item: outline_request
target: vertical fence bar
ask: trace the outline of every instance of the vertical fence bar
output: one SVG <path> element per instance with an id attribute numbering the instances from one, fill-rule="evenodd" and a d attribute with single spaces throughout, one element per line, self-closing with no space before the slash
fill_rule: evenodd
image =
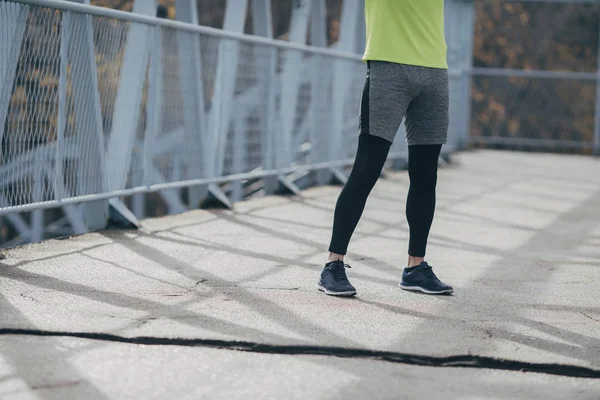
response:
<path id="1" fill-rule="evenodd" d="M 281 92 L 280 121 L 282 128 L 281 132 L 278 132 L 278 136 L 276 150 L 276 167 L 281 168 L 290 164 L 293 158 L 292 151 L 293 136 L 297 109 L 300 80 L 300 69 L 302 61 L 302 53 L 297 50 L 286 50 L 283 71 L 281 75 Z M 289 41 L 304 44 L 306 41 L 311 4 L 311 0 L 300 0 L 294 3 L 290 24 L 289 33 Z"/>
<path id="2" fill-rule="evenodd" d="M 153 27 L 151 36 L 153 39 L 151 43 L 153 47 L 150 57 L 149 70 L 148 74 L 149 78 L 148 96 L 146 110 L 147 123 L 144 138 L 144 148 L 142 156 L 143 160 L 144 175 L 143 179 L 145 185 L 153 182 L 148 175 L 153 167 L 153 162 L 152 157 L 156 138 L 161 121 L 162 112 L 160 108 L 161 103 L 162 85 L 162 67 L 160 69 L 162 49 L 162 28 L 158 27 Z"/>
<path id="3" fill-rule="evenodd" d="M 231 126 L 232 110 L 232 101 L 233 101 L 240 56 L 240 44 L 237 40 L 229 39 L 221 39 L 219 50 L 219 56 L 218 67 L 215 84 L 215 98 L 218 99 L 213 105 L 214 111 L 219 110 L 214 115 L 214 119 L 213 132 L 217 146 L 217 151 L 211 153 L 217 157 L 215 158 L 216 163 L 214 172 L 218 175 L 222 174 L 228 133 Z M 227 5 L 223 29 L 229 31 L 243 33 L 248 7 L 248 0 L 228 0 Z"/>
<path id="4" fill-rule="evenodd" d="M 474 1 L 470 0 L 463 0 L 463 10 L 464 22 L 462 30 L 461 40 L 464 46 L 464 57 L 462 61 L 462 71 L 461 78 L 463 81 L 462 89 L 463 87 L 464 111 L 462 129 L 458 138 L 457 148 L 464 148 L 469 140 L 470 136 L 471 118 L 472 88 L 473 47 L 475 14 L 475 8 Z"/>
<path id="5" fill-rule="evenodd" d="M 312 71 L 310 105 L 311 109 L 311 120 L 309 126 L 309 138 L 311 146 L 311 160 L 314 162 L 322 162 L 326 160 L 328 156 L 328 148 L 322 144 L 327 144 L 326 136 L 327 132 L 326 120 L 323 115 L 327 114 L 322 110 L 327 107 L 327 101 L 328 85 L 330 85 L 330 69 L 326 62 L 324 56 L 314 54 L 311 58 L 313 69 Z M 324 0 L 315 0 L 311 12 L 310 35 L 312 45 L 323 47 L 327 47 L 326 5 Z M 317 171 L 314 175 L 317 184 L 327 184 L 331 179 L 332 173 L 327 169 Z"/>
<path id="6" fill-rule="evenodd" d="M 43 169 L 45 162 L 45 158 L 39 152 L 36 161 L 36 166 L 34 174 L 33 191 L 33 202 L 39 202 L 43 200 L 43 189 L 44 173 Z M 44 209 L 38 209 L 31 212 L 31 234 L 32 232 L 31 240 L 34 242 L 38 242 L 42 241 L 44 234 Z"/>
<path id="7" fill-rule="evenodd" d="M 3 23 L 0 27 L 4 34 L 5 40 L 0 43 L 0 143 L 4 134 L 5 120 L 7 115 L 14 81 L 23 37 L 26 25 L 26 19 L 29 12 L 29 7 L 21 4 L 0 2 L 0 13 L 5 15 L 2 19 Z M 16 13 L 10 12 L 11 8 L 16 9 Z M 12 19 L 8 17 L 16 14 L 16 18 Z"/>
<path id="8" fill-rule="evenodd" d="M 460 137 L 463 124 L 462 121 L 464 114 L 465 102 L 462 81 L 464 70 L 461 53 L 463 53 L 460 30 L 462 24 L 459 0 L 450 0 L 445 2 L 445 33 L 447 45 L 447 60 L 449 71 L 457 71 L 458 75 L 449 73 L 448 79 L 449 97 L 450 97 L 449 108 L 448 143 L 442 149 L 443 153 L 447 149 L 454 146 L 454 142 L 455 138 Z"/>
<path id="9" fill-rule="evenodd" d="M 63 154 L 62 154 L 64 143 L 64 134 L 67 116 L 66 103 L 68 79 L 67 75 L 68 65 L 68 47 L 70 27 L 70 12 L 63 12 L 61 23 L 60 63 L 59 90 L 59 97 L 58 116 L 56 138 L 56 150 L 54 168 L 54 190 L 55 200 L 61 201 L 64 196 Z"/>
<path id="10" fill-rule="evenodd" d="M 246 133 L 245 129 L 247 116 L 244 112 L 243 115 L 237 117 L 234 123 L 233 159 L 233 172 L 234 174 L 243 172 L 244 167 L 246 142 Z M 241 180 L 232 182 L 231 198 L 233 202 L 237 202 L 243 200 L 243 185 Z"/>
<path id="11" fill-rule="evenodd" d="M 183 108 L 185 137 L 188 142 L 186 147 L 188 176 L 192 178 L 198 178 L 210 171 L 207 158 L 204 153 L 209 134 L 205 111 L 204 92 L 204 74 L 200 55 L 202 48 L 200 36 L 189 32 L 177 32 L 177 49 L 179 53 L 179 68 L 180 84 L 183 103 Z M 176 0 L 176 16 L 177 20 L 191 24 L 198 25 L 198 13 L 196 0 Z M 208 194 L 208 185 L 190 187 L 188 191 L 188 206 L 193 209 L 198 207 Z"/>
<path id="12" fill-rule="evenodd" d="M 595 111 L 594 120 L 594 128 L 593 151 L 594 154 L 600 156 L 600 25 L 598 28 L 598 51 L 597 60 L 596 87 Z"/>
<path id="13" fill-rule="evenodd" d="M 328 150 L 328 156 L 330 161 L 334 160 L 341 154 L 340 150 L 343 146 L 344 110 L 347 101 L 348 83 L 351 79 L 352 63 L 355 62 L 344 59 L 335 59 L 333 63 L 332 98 L 332 110 L 331 129 L 329 133 Z M 340 24 L 339 42 L 338 49 L 343 51 L 356 52 L 357 32 L 359 25 L 358 19 L 360 14 L 359 9 L 364 6 L 362 0 L 344 0 Z M 347 178 L 338 168 L 332 168 L 333 175 L 343 184 Z"/>
<path id="14" fill-rule="evenodd" d="M 77 161 L 77 195 L 96 193 L 105 190 L 104 181 L 107 166 L 104 161 L 104 141 L 101 104 L 99 90 L 93 27 L 91 15 L 70 13 L 69 22 L 67 26 L 69 32 L 68 51 L 71 64 L 71 81 L 73 89 L 74 107 L 77 139 L 79 143 L 84 143 L 88 153 L 81 155 Z M 88 229 L 94 230 L 105 228 L 108 215 L 108 202 L 101 200 L 83 205 L 85 222 Z M 89 5 L 89 0 L 71 0 L 72 2 Z"/>
<path id="15" fill-rule="evenodd" d="M 127 180 L 139 117 L 139 111 L 142 100 L 142 93 L 150 49 L 148 39 L 151 33 L 151 27 L 144 24 L 135 24 L 130 25 L 122 62 L 113 115 L 113 123 L 109 141 L 106 152 L 106 164 L 108 168 L 108 174 L 106 184 L 109 191 L 122 189 L 126 187 Z M 133 12 L 153 16 L 156 12 L 156 0 L 139 0 L 134 3 Z"/>
<path id="16" fill-rule="evenodd" d="M 258 81 L 261 88 L 257 94 L 261 97 L 257 100 L 259 104 L 264 101 L 264 106 L 259 108 L 261 123 L 261 158 L 262 166 L 265 170 L 269 170 L 273 168 L 274 156 L 274 132 L 275 102 L 276 58 L 279 50 L 269 46 L 255 46 L 254 54 L 258 77 Z M 254 34 L 260 36 L 273 39 L 271 4 L 270 0 L 252 0 L 252 13 Z M 269 194 L 273 193 L 277 190 L 278 184 L 277 177 L 272 176 L 263 178 L 265 194 Z"/>

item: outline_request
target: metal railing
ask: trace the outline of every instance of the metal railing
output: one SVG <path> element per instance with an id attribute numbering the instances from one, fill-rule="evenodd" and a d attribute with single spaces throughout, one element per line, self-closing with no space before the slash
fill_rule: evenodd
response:
<path id="1" fill-rule="evenodd" d="M 55 0 L 0 1 L 0 122 L 0 212 L 33 241 L 41 239 L 17 213 L 32 211 L 31 224 L 40 227 L 43 209 L 62 207 L 75 232 L 87 231 L 95 212 L 106 218 L 106 199 L 158 191 L 173 213 L 196 207 L 209 191 L 225 203 L 242 199 L 241 181 L 264 178 L 266 188 L 281 185 L 298 192 L 291 174 L 300 171 L 317 171 L 317 182 L 326 183 L 333 178 L 346 179 L 342 167 L 352 164 L 357 142 L 358 111 L 366 69 L 358 54 L 270 39 L 132 13 Z M 466 121 L 464 115 L 454 114 L 450 124 L 450 139 L 445 151 L 452 152 L 459 144 Z M 452 97 L 466 96 L 467 69 L 452 68 L 450 89 Z M 390 154 L 391 159 L 407 156 L 402 126 Z M 460 33 L 453 34 L 449 51 L 459 48 Z M 233 182 L 230 194 L 224 194 L 218 183 Z M 75 204 L 99 204 L 99 208 L 86 211 Z M 188 188 L 186 205 L 178 190 Z M 449 23 L 447 29 L 461 25 Z"/>

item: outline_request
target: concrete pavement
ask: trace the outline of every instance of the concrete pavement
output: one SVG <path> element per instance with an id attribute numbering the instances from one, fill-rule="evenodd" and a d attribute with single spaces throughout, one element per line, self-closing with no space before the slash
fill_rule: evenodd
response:
<path id="1" fill-rule="evenodd" d="M 556 369 L 582 367 L 600 375 L 600 160 L 586 157 L 485 151 L 457 154 L 456 163 L 440 170 L 437 211 L 427 256 L 439 276 L 456 288 L 454 296 L 434 297 L 401 291 L 397 286 L 405 258 L 408 234 L 403 212 L 408 180 L 407 172 L 392 172 L 377 184 L 350 247 L 348 275 L 360 294 L 354 299 L 329 298 L 316 291 L 315 285 L 328 245 L 333 209 L 340 187 L 307 189 L 302 198 L 272 196 L 237 204 L 235 211 L 199 211 L 144 221 L 141 231 L 111 231 L 31 245 L 5 252 L 6 259 L 0 262 L 0 299 L 1 327 L 46 332 L 57 336 L 3 335 L 0 350 L 0 398 L 165 398 L 298 398 L 429 398 L 432 393 L 454 398 L 600 398 L 600 380 L 477 368 L 423 367 L 368 359 L 283 354 L 288 346 L 321 346 L 394 352 L 417 357 L 473 355 L 514 362 L 556 364 Z M 145 345 L 63 337 L 57 332 L 108 333 L 126 339 L 140 336 L 250 342 L 280 348 L 282 354 L 263 354 L 210 348 L 167 345 Z"/>

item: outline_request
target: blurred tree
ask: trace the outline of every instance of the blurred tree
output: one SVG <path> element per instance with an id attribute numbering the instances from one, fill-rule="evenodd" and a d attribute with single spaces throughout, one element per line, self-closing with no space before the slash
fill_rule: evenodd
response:
<path id="1" fill-rule="evenodd" d="M 595 72 L 597 67 L 598 49 L 598 31 L 600 24 L 600 4 L 529 2 L 517 3 L 498 0 L 475 1 L 476 15 L 474 46 L 474 67 L 486 67 L 564 71 Z M 472 136 L 481 136 L 551 139 L 565 141 L 591 142 L 593 137 L 593 120 L 596 88 L 595 82 L 578 80 L 489 77 L 475 77 L 473 81 Z"/>

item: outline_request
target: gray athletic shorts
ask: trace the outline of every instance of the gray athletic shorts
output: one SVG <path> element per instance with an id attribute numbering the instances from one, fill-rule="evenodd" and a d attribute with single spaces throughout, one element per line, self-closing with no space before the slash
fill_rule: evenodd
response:
<path id="1" fill-rule="evenodd" d="M 368 61 L 368 70 L 360 107 L 359 129 L 361 134 L 366 133 L 383 138 L 392 143 L 403 118 L 405 117 L 406 137 L 408 145 L 419 145 L 442 144 L 446 143 L 449 119 L 449 111 L 448 73 L 446 69 L 432 68 L 379 61 Z"/>

